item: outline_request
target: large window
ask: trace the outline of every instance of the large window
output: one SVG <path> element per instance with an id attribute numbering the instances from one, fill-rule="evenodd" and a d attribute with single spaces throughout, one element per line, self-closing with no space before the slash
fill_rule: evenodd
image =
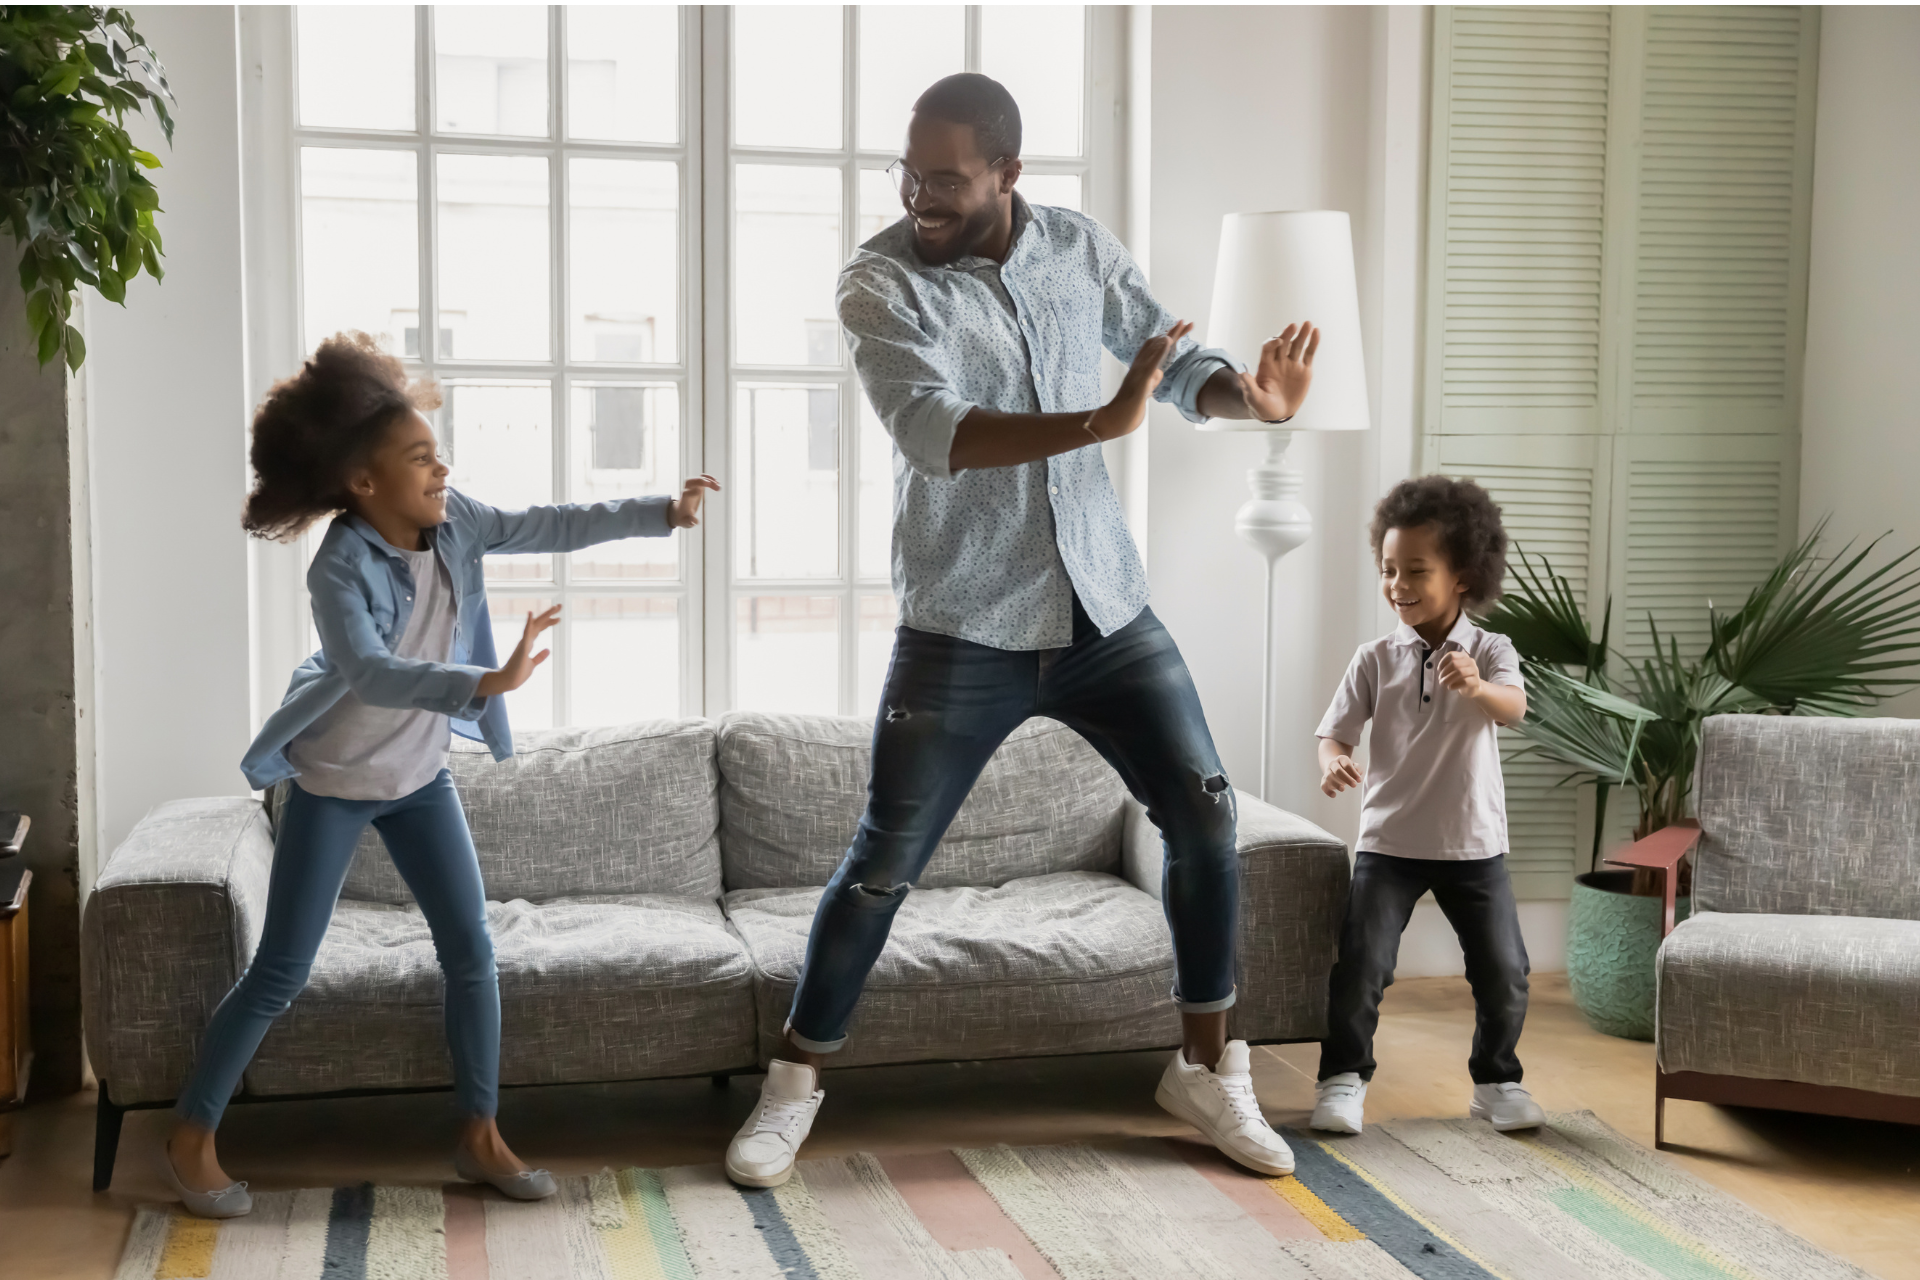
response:
<path id="1" fill-rule="evenodd" d="M 284 364 L 339 329 L 363 329 L 445 389 L 436 424 L 458 488 L 500 507 L 675 491 L 682 476 L 712 470 L 726 487 L 699 531 L 557 555 L 492 557 L 487 568 L 496 637 L 504 650 L 529 612 L 564 603 L 552 660 L 509 701 L 518 727 L 603 723 L 742 708 L 867 714 L 876 703 L 896 621 L 889 581 L 894 450 L 861 395 L 833 311 L 834 278 L 856 246 L 900 215 L 884 169 L 900 152 L 911 101 L 935 78 L 969 68 L 1005 81 L 1023 106 L 1028 199 L 1076 208 L 1092 206 L 1095 12 L 1081 7 L 301 7 L 279 41 L 289 66 L 291 310 Z"/>

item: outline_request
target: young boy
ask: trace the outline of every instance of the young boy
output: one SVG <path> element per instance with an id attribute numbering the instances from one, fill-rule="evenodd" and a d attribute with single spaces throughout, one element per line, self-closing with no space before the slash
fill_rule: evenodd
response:
<path id="1" fill-rule="evenodd" d="M 1468 1067 L 1474 1084 L 1471 1114 L 1504 1131 L 1539 1126 L 1545 1115 L 1520 1083 L 1523 1072 L 1515 1051 L 1526 1012 L 1529 967 L 1504 858 L 1508 836 L 1496 729 L 1523 719 L 1527 706 L 1517 653 L 1507 637 L 1481 630 L 1466 616 L 1496 599 L 1505 568 L 1506 541 L 1497 505 L 1473 482 L 1431 475 L 1399 483 L 1376 508 L 1370 537 L 1385 596 L 1401 621 L 1392 634 L 1360 646 L 1317 732 L 1324 794 L 1364 786 L 1361 829 L 1337 962 L 1331 974 L 1328 1035 L 1323 1043 L 1312 1128 L 1360 1134 L 1380 998 L 1393 977 L 1399 941 L 1416 903 L 1429 889 L 1459 937 L 1476 1006 L 1476 1029 Z M 1350 757 L 1367 720 L 1373 720 L 1369 766 L 1364 772 Z"/>

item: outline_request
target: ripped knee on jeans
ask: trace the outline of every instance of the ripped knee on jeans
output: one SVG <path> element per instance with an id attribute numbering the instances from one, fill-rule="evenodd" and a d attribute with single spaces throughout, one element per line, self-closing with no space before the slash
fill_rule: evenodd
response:
<path id="1" fill-rule="evenodd" d="M 1201 779 L 1201 790 L 1216 804 L 1220 804 L 1231 787 L 1229 781 L 1223 773 L 1216 773 Z"/>
<path id="2" fill-rule="evenodd" d="M 882 907 L 903 899 L 912 886 L 910 882 L 886 885 L 874 885 L 859 881 L 855 881 L 846 885 L 843 891 L 848 901 L 856 905 L 876 907 Z"/>

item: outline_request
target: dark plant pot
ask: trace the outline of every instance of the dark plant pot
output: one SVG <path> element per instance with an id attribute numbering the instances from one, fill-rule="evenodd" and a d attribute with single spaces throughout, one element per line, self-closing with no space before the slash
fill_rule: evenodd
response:
<path id="1" fill-rule="evenodd" d="M 1615 870 L 1576 875 L 1571 898 L 1567 952 L 1569 983 L 1576 1004 L 1594 1029 L 1613 1036 L 1646 1041 L 1654 1039 L 1655 957 L 1659 946 L 1663 911 L 1662 898 L 1631 895 L 1632 870 Z M 1676 923 L 1689 915 L 1690 899 L 1682 897 L 1676 901 Z"/>

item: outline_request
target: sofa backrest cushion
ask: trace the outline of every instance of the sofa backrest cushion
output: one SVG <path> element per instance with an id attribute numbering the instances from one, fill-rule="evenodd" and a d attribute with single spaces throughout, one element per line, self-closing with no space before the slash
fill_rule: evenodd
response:
<path id="1" fill-rule="evenodd" d="M 841 862 L 866 805 L 873 723 L 859 718 L 741 712 L 727 715 L 719 723 L 721 842 L 726 888 L 730 890 L 824 885 Z M 916 884 L 925 887 L 997 887 L 1015 878 L 1067 871 L 1113 871 L 1118 867 L 1125 790 L 1114 770 L 1077 733 L 1052 720 L 1034 719 L 1015 731 L 994 755 Z"/>
<path id="2" fill-rule="evenodd" d="M 455 737 L 449 765 L 471 828 L 489 900 L 539 900 L 572 895 L 663 893 L 714 899 L 721 892 L 714 729 L 710 721 L 691 719 L 516 734 L 516 755 L 497 763 L 486 750 Z M 347 898 L 402 904 L 411 897 L 371 826 L 363 834 L 343 892 Z"/>
<path id="3" fill-rule="evenodd" d="M 1714 716 L 1704 721 L 1694 796 L 1703 834 L 1694 856 L 1694 911 L 1740 912 L 1920 919 L 1920 720 L 1744 716 Z"/>

